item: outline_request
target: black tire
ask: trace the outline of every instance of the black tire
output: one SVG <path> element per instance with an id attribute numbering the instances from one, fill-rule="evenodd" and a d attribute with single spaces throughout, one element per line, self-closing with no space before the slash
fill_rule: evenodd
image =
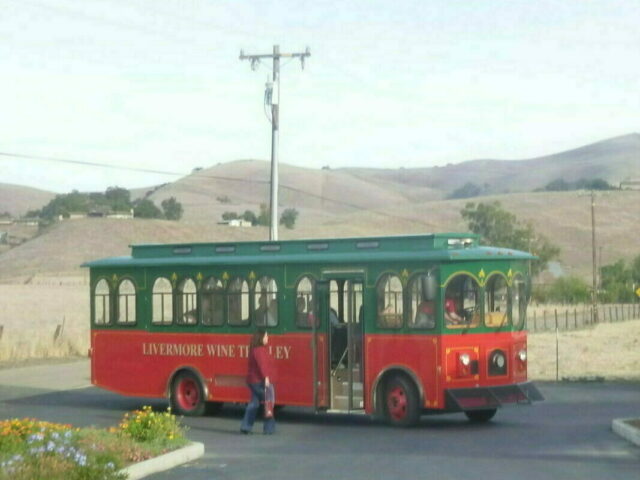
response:
<path id="1" fill-rule="evenodd" d="M 407 427 L 414 426 L 418 421 L 420 414 L 419 398 L 417 390 L 413 382 L 403 375 L 395 375 L 386 381 L 383 391 L 383 412 L 386 420 L 390 425 L 398 427 Z"/>
<path id="2" fill-rule="evenodd" d="M 467 417 L 471 422 L 476 423 L 483 423 L 487 422 L 492 419 L 495 415 L 498 409 L 487 409 L 485 410 L 478 410 L 466 411 L 464 412 Z"/>
<path id="3" fill-rule="evenodd" d="M 200 416 L 204 414 L 206 405 L 204 390 L 198 377 L 194 374 L 187 371 L 178 373 L 171 384 L 170 401 L 172 409 L 175 414 L 186 416 Z"/>

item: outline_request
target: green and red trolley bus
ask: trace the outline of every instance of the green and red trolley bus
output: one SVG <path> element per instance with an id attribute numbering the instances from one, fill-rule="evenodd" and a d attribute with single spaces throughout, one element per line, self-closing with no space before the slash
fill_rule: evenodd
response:
<path id="1" fill-rule="evenodd" d="M 91 378 L 94 385 L 129 396 L 168 398 L 176 413 L 195 416 L 220 407 L 225 402 L 248 402 L 245 380 L 250 335 L 258 326 L 266 327 L 270 334 L 270 348 L 278 373 L 275 384 L 278 404 L 313 407 L 316 411 L 359 412 L 385 417 L 393 425 L 413 425 L 423 413 L 463 412 L 473 421 L 488 421 L 500 406 L 542 400 L 541 394 L 527 379 L 526 308 L 530 283 L 527 264 L 536 257 L 524 252 L 479 245 L 479 237 L 469 234 L 435 234 L 427 235 L 265 242 L 205 243 L 167 245 L 134 245 L 130 256 L 89 261 L 91 297 Z"/>

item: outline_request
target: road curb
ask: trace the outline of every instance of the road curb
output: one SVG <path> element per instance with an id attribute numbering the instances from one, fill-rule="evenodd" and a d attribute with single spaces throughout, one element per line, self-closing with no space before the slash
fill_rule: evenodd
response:
<path id="1" fill-rule="evenodd" d="M 204 444 L 199 442 L 192 442 L 184 447 L 148 460 L 143 461 L 129 466 L 121 470 L 120 473 L 125 473 L 127 480 L 137 480 L 152 474 L 164 471 L 194 460 L 204 455 Z"/>
<path id="2" fill-rule="evenodd" d="M 612 429 L 615 433 L 638 446 L 640 446 L 640 429 L 633 426 L 628 423 L 629 421 L 634 420 L 639 420 L 632 418 L 628 418 L 624 419 L 614 419 L 612 422 Z"/>

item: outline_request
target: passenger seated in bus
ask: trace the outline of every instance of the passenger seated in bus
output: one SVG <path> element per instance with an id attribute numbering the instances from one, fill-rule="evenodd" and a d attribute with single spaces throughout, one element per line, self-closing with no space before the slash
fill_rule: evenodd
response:
<path id="1" fill-rule="evenodd" d="M 183 314 L 182 323 L 184 324 L 188 324 L 192 325 L 197 323 L 197 313 L 195 309 L 188 311 Z"/>
<path id="2" fill-rule="evenodd" d="M 417 328 L 435 328 L 435 312 L 434 303 L 431 301 L 422 301 L 418 307 L 415 317 L 413 326 Z"/>
<path id="3" fill-rule="evenodd" d="M 306 299 L 302 296 L 298 296 L 296 302 L 296 321 L 297 325 L 302 326 L 312 326 L 315 319 L 315 317 L 311 309 L 312 304 L 310 298 L 308 304 Z"/>
<path id="4" fill-rule="evenodd" d="M 260 295 L 258 302 L 258 307 L 254 312 L 254 316 L 256 324 L 262 326 L 266 325 L 268 320 L 268 316 L 267 299 L 265 295 Z"/>
<path id="5" fill-rule="evenodd" d="M 445 299 L 444 317 L 448 325 L 458 325 L 464 323 L 464 319 L 457 312 L 456 304 L 454 299 L 449 297 Z"/>
<path id="6" fill-rule="evenodd" d="M 277 324 L 277 301 L 275 298 L 270 301 L 267 313 L 267 326 L 276 326 Z"/>

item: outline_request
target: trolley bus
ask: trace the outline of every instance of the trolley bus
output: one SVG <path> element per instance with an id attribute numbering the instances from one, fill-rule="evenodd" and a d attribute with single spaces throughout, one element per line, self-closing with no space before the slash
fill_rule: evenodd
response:
<path id="1" fill-rule="evenodd" d="M 278 374 L 275 382 L 278 405 L 309 406 L 318 411 L 362 413 L 383 417 L 394 426 L 414 425 L 422 414 L 462 412 L 472 421 L 488 421 L 502 405 L 528 404 L 543 398 L 527 377 L 526 309 L 530 284 L 528 265 L 535 257 L 526 252 L 479 245 L 478 235 L 452 233 L 422 235 L 292 241 L 132 245 L 130 256 L 89 261 L 91 298 L 91 378 L 94 385 L 128 396 L 167 398 L 176 413 L 195 416 L 218 409 L 226 402 L 248 402 L 246 379 L 249 337 L 257 327 L 266 327 L 270 335 L 270 349 Z"/>

